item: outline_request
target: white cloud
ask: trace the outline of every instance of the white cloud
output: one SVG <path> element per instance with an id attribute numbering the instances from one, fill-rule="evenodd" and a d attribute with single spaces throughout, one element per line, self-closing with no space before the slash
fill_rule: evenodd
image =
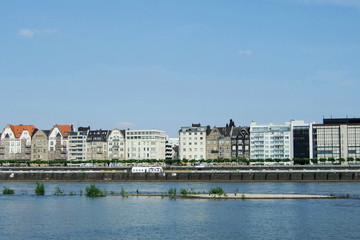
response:
<path id="1" fill-rule="evenodd" d="M 35 36 L 35 35 L 42 34 L 56 34 L 58 31 L 55 29 L 46 29 L 42 30 L 32 29 L 21 29 L 18 31 L 18 35 L 19 35 L 26 38 L 31 38 Z"/>
<path id="2" fill-rule="evenodd" d="M 37 33 L 36 30 L 25 29 L 21 29 L 18 31 L 18 35 L 28 38 L 31 38 Z"/>
<path id="3" fill-rule="evenodd" d="M 245 55 L 249 56 L 253 55 L 253 52 L 250 50 L 240 50 L 239 53 L 241 55 Z"/>

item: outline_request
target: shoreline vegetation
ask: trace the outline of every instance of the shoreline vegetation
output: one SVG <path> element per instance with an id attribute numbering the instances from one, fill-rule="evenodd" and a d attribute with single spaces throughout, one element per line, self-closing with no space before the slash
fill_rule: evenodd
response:
<path id="1" fill-rule="evenodd" d="M 333 199 L 356 198 L 356 196 L 350 197 L 350 195 L 338 195 L 332 194 L 328 195 L 298 194 L 276 194 L 242 193 L 238 193 L 237 189 L 235 193 L 226 193 L 222 188 L 218 186 L 209 190 L 208 193 L 204 191 L 197 191 L 194 189 L 182 189 L 178 192 L 176 188 L 170 188 L 167 192 L 157 193 L 140 193 L 138 189 L 134 192 L 128 192 L 122 186 L 119 193 L 115 193 L 114 191 L 108 192 L 106 189 L 102 190 L 93 184 L 85 188 L 84 196 L 94 198 L 119 196 L 123 198 L 134 197 L 159 197 L 163 198 L 165 197 L 175 199 L 223 199 L 257 200 L 266 199 L 280 200 L 281 199 Z M 52 194 L 55 196 L 77 196 L 75 195 L 83 196 L 82 189 L 78 195 L 72 191 L 68 194 L 64 193 L 66 192 L 57 186 Z M 45 187 L 43 183 L 36 182 L 35 194 L 39 196 L 45 195 Z M 3 195 L 14 195 L 14 190 L 4 186 Z M 26 195 L 27 192 L 22 191 L 22 195 Z"/>

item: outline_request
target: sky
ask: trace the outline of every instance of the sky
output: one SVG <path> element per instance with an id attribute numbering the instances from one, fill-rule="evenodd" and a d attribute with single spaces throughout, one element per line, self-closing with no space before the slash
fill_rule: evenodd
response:
<path id="1" fill-rule="evenodd" d="M 42 130 L 51 129 L 54 124 L 71 124 L 75 127 L 89 126 L 93 129 L 152 129 L 165 130 L 170 137 L 177 137 L 179 128 L 196 123 L 213 126 L 225 126 L 232 118 L 237 126 L 249 126 L 252 120 L 262 124 L 271 122 L 281 124 L 293 119 L 321 123 L 323 118 L 338 117 L 359 117 L 360 89 L 360 0 L 174 0 L 170 1 L 164 0 L 76 0 L 51 1 L 45 0 L 0 0 L 0 100 L 1 106 L 0 129 L 9 124 L 32 124 Z"/>

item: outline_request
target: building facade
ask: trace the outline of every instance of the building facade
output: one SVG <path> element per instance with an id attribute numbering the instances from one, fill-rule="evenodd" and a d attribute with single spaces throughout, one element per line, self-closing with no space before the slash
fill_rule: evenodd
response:
<path id="1" fill-rule="evenodd" d="M 335 119 L 323 119 L 323 124 L 313 124 L 312 128 L 313 142 L 313 152 L 314 158 L 336 158 L 334 159 L 343 158 L 345 159 L 350 158 L 360 158 L 360 119 L 358 118 L 348 119 L 350 118 L 339 118 Z"/>
<path id="2" fill-rule="evenodd" d="M 35 160 L 46 161 L 48 160 L 49 140 L 49 138 L 50 130 L 36 130 L 32 138 L 31 147 L 31 160 Z"/>
<path id="3" fill-rule="evenodd" d="M 126 142 L 126 159 L 132 159 L 136 160 L 145 159 L 166 159 L 165 152 L 166 154 L 166 141 L 167 137 L 165 131 L 155 130 L 125 130 Z"/>
<path id="4" fill-rule="evenodd" d="M 73 160 L 82 161 L 86 160 L 86 149 L 87 151 L 86 145 L 86 141 L 89 130 L 90 132 L 90 127 L 80 127 L 79 126 L 78 131 L 73 131 L 69 132 L 68 141 L 68 160 Z"/>
<path id="5" fill-rule="evenodd" d="M 207 150 L 206 141 L 207 134 L 211 131 L 209 126 L 201 126 L 201 124 L 192 124 L 192 127 L 182 127 L 179 131 L 179 158 L 182 159 L 196 159 L 194 160 L 206 159 Z"/>
<path id="6" fill-rule="evenodd" d="M 109 130 L 103 130 L 99 129 L 101 130 L 90 130 L 88 133 L 86 143 L 86 160 L 107 160 L 108 158 L 108 146 L 107 142 L 110 132 Z"/>
<path id="7" fill-rule="evenodd" d="M 1 136 L 0 147 L 0 160 L 31 160 L 31 140 L 34 133 L 36 129 L 36 127 L 32 125 L 7 125 L 4 129 Z"/>
<path id="8" fill-rule="evenodd" d="M 291 125 L 289 121 L 283 125 L 275 125 L 271 123 L 267 125 L 259 125 L 255 122 L 252 122 L 250 126 L 250 159 L 291 159 L 291 145 L 290 141 L 291 133 Z"/>
<path id="9" fill-rule="evenodd" d="M 250 127 L 245 126 L 243 127 L 233 127 L 231 131 L 230 138 L 231 136 L 231 150 L 232 158 L 244 158 L 249 159 L 250 157 Z"/>
<path id="10" fill-rule="evenodd" d="M 210 130 L 210 131 L 206 138 L 206 147 L 207 151 L 206 155 L 206 159 L 230 159 L 231 157 L 231 132 L 232 128 L 230 127 L 215 127 Z"/>
<path id="11" fill-rule="evenodd" d="M 125 153 L 126 146 L 125 145 L 125 131 L 123 130 L 115 129 L 111 131 L 108 138 L 108 159 L 115 160 L 124 160 L 126 156 Z"/>
<path id="12" fill-rule="evenodd" d="M 67 160 L 68 158 L 68 137 L 69 133 L 73 131 L 73 126 L 71 125 L 60 125 L 56 124 L 50 131 L 49 136 L 48 156 L 49 160 Z"/>

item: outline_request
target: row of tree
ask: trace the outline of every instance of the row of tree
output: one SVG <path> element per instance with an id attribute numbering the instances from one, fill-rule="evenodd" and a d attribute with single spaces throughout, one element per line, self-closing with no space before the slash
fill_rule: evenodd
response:
<path id="1" fill-rule="evenodd" d="M 181 159 L 161 160 L 152 159 L 136 160 L 92 160 L 80 161 L 58 160 L 41 161 L 39 160 L 32 161 L 26 160 L 2 160 L 0 163 L 3 166 L 15 165 L 24 166 L 42 165 L 63 166 L 70 166 L 91 164 L 96 165 L 111 166 L 115 164 L 137 164 L 141 163 L 154 164 L 179 165 L 198 165 L 207 163 L 208 164 L 223 164 L 230 163 L 244 165 L 248 165 L 251 163 L 288 163 L 292 162 L 295 164 L 299 164 L 303 165 L 312 164 L 326 163 L 339 164 L 346 161 L 351 162 L 360 161 L 360 158 L 346 158 L 348 159 L 340 158 L 337 159 L 333 158 L 323 158 L 317 159 L 301 158 L 295 158 L 291 161 L 290 159 L 253 159 L 240 158 L 236 159 L 212 159 L 190 160 L 186 159 L 180 160 Z"/>

